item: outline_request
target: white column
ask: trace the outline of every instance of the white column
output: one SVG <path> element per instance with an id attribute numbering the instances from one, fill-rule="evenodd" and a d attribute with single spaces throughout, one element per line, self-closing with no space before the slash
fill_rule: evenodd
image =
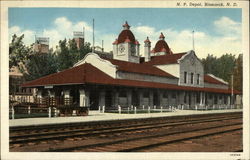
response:
<path id="1" fill-rule="evenodd" d="M 227 99 L 227 105 L 230 106 L 230 96 L 228 94 Z"/>
<path id="2" fill-rule="evenodd" d="M 139 106 L 143 106 L 144 105 L 143 102 L 143 94 L 142 90 L 138 90 L 139 94 Z"/>
<path id="3" fill-rule="evenodd" d="M 100 107 L 101 106 L 105 106 L 105 90 L 102 90 L 100 93 L 99 102 Z"/>
<path id="4" fill-rule="evenodd" d="M 55 92 L 50 90 L 48 91 L 51 103 L 50 101 L 51 106 L 52 105 L 55 105 Z"/>
<path id="5" fill-rule="evenodd" d="M 130 106 L 131 106 L 132 102 L 132 94 L 131 90 L 128 90 L 127 93 L 127 105 Z"/>
<path id="6" fill-rule="evenodd" d="M 206 104 L 205 100 L 205 96 L 206 96 L 204 91 L 203 96 L 203 103 L 205 107 L 205 102 Z"/>
<path id="7" fill-rule="evenodd" d="M 201 106 L 203 102 L 202 101 L 202 92 L 200 92 L 200 104 Z"/>
<path id="8" fill-rule="evenodd" d="M 41 104 L 42 102 L 42 90 L 40 88 L 37 92 L 37 100 L 38 102 L 36 103 Z"/>
<path id="9" fill-rule="evenodd" d="M 149 106 L 152 106 L 153 108 L 153 92 L 149 91 Z"/>
<path id="10" fill-rule="evenodd" d="M 158 93 L 159 97 L 159 102 L 160 100 L 159 105 L 162 106 L 163 106 L 163 91 L 159 91 Z"/>
<path id="11" fill-rule="evenodd" d="M 119 91 L 118 90 L 114 90 L 114 94 L 113 92 L 114 98 L 114 106 L 117 106 L 119 103 Z"/>
<path id="12" fill-rule="evenodd" d="M 64 103 L 65 105 L 69 105 L 70 95 L 70 90 L 65 90 L 63 91 L 64 93 Z M 67 99 L 67 100 L 66 101 L 66 99 Z"/>
<path id="13" fill-rule="evenodd" d="M 80 107 L 90 106 L 89 105 L 89 94 L 85 89 L 81 89 L 79 90 L 80 94 Z"/>
<path id="14" fill-rule="evenodd" d="M 37 98 L 42 98 L 42 90 L 38 90 L 37 93 Z"/>

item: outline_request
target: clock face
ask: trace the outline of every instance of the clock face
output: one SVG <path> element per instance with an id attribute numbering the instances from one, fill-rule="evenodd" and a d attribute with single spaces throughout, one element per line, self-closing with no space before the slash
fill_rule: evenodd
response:
<path id="1" fill-rule="evenodd" d="M 122 45 L 120 45 L 119 48 L 120 53 L 123 53 L 125 51 L 125 47 Z"/>

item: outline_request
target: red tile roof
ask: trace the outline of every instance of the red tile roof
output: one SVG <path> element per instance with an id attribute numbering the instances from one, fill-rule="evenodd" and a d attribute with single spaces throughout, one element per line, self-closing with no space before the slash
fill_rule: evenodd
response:
<path id="1" fill-rule="evenodd" d="M 163 47 L 165 50 L 166 48 L 166 53 L 169 54 L 170 54 L 170 50 L 168 45 L 165 40 L 158 40 L 154 48 L 154 52 L 156 53 L 157 52 L 162 52 Z"/>
<path id="2" fill-rule="evenodd" d="M 69 69 L 63 71 L 46 76 L 40 78 L 26 83 L 21 86 L 26 87 L 38 86 L 53 85 L 60 85 L 79 84 L 83 84 L 86 82 L 93 82 L 98 83 L 108 81 L 110 81 L 112 78 L 95 67 L 90 64 L 86 63 L 83 64 Z"/>
<path id="3" fill-rule="evenodd" d="M 140 81 L 132 80 L 118 79 L 114 79 L 90 64 L 86 63 L 63 71 L 40 78 L 26 83 L 21 86 L 24 87 L 34 87 L 50 85 L 62 85 L 83 84 L 87 84 L 85 83 L 94 84 L 108 85 L 125 86 L 147 88 L 158 88 L 174 90 L 200 91 L 201 91 L 230 94 L 232 90 L 228 89 L 206 88 L 191 87 L 174 85 L 173 84 L 169 84 L 153 82 Z M 235 94 L 241 94 L 239 91 L 235 90 L 234 91 Z"/>
<path id="4" fill-rule="evenodd" d="M 121 71 L 136 73 L 143 74 L 158 76 L 161 76 L 171 78 L 176 78 L 176 77 L 166 72 L 161 70 L 156 67 L 151 65 L 141 64 L 134 63 L 130 62 L 122 61 L 113 59 L 103 58 L 109 61 L 114 65 L 118 66 L 118 68 L 117 69 Z"/>
<path id="5" fill-rule="evenodd" d="M 178 59 L 179 59 L 188 52 L 184 52 L 184 53 L 171 54 L 156 56 L 152 56 L 150 61 L 146 62 L 144 62 L 145 64 L 152 65 L 156 65 L 169 64 L 173 64 L 177 63 Z"/>
<path id="6" fill-rule="evenodd" d="M 137 39 L 135 42 L 136 45 L 140 45 L 139 41 Z"/>
<path id="7" fill-rule="evenodd" d="M 130 30 L 124 30 L 119 34 L 118 39 L 118 43 L 124 43 L 128 36 L 128 38 L 132 43 L 135 43 L 135 38 L 133 34 Z"/>
<path id="8" fill-rule="evenodd" d="M 118 44 L 118 39 L 117 39 L 111 44 Z"/>
<path id="9" fill-rule="evenodd" d="M 211 77 L 211 76 L 206 74 L 205 76 L 204 74 L 204 82 L 216 84 L 219 84 L 228 85 L 218 80 L 213 77 Z"/>

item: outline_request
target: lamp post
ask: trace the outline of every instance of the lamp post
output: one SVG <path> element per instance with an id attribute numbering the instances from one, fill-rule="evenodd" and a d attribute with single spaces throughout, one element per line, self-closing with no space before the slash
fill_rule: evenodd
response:
<path id="1" fill-rule="evenodd" d="M 233 100 L 234 91 L 233 93 L 233 74 L 232 72 L 231 79 L 231 102 L 232 106 L 234 101 Z"/>

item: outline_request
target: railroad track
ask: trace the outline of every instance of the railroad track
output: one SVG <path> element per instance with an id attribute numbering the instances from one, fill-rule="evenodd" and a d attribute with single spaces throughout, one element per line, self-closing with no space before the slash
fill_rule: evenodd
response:
<path id="1" fill-rule="evenodd" d="M 211 118 L 202 118 L 190 120 L 189 121 L 183 120 L 175 122 L 165 122 L 157 123 L 159 122 L 147 124 L 139 124 L 129 125 L 123 126 L 107 127 L 92 129 L 79 129 L 67 131 L 56 131 L 43 133 L 15 135 L 10 135 L 10 144 L 24 143 L 35 142 L 51 140 L 61 140 L 67 138 L 78 137 L 97 136 L 101 134 L 112 134 L 122 132 L 131 132 L 141 130 L 146 130 L 165 127 L 170 127 L 184 125 L 194 124 L 199 123 L 212 122 L 224 120 L 228 120 L 237 119 L 241 118 L 241 116 L 229 116 L 231 117 L 225 116 L 227 117 Z"/>
<path id="2" fill-rule="evenodd" d="M 58 149 L 50 149 L 44 152 L 133 152 L 142 151 L 146 149 L 150 149 L 155 148 L 160 146 L 183 141 L 188 140 L 205 137 L 220 134 L 242 130 L 242 124 L 232 124 L 230 125 L 224 125 L 213 127 L 209 127 L 200 129 L 196 129 L 187 131 L 179 131 L 171 133 L 165 134 L 160 134 L 152 136 L 147 136 L 127 139 L 114 141 L 110 142 L 93 144 L 89 145 L 84 145 L 75 147 L 71 147 Z M 239 152 L 242 150 L 236 150 Z"/>
<path id="3" fill-rule="evenodd" d="M 184 141 L 189 139 L 200 138 L 213 135 L 227 133 L 242 130 L 242 113 L 232 113 L 230 114 L 198 115 L 190 117 L 160 118 L 145 119 L 145 121 L 140 120 L 132 121 L 119 121 L 117 122 L 113 121 L 105 124 L 95 123 L 92 127 L 89 123 L 86 127 L 81 123 L 70 125 L 68 129 L 63 125 L 57 126 L 51 129 L 46 126 L 38 126 L 42 131 L 41 133 L 37 133 L 39 129 L 35 127 L 31 129 L 29 127 L 30 135 L 23 131 L 24 127 L 19 128 L 16 130 L 12 128 L 10 132 L 10 150 L 14 149 L 14 151 L 33 151 L 31 150 L 47 152 L 74 152 L 85 151 L 89 152 L 94 151 L 129 152 L 132 151 L 143 151 L 152 149 L 169 144 Z M 69 140 L 67 139 L 71 139 L 70 145 L 68 144 Z M 32 145 L 37 148 L 33 150 Z M 77 141 L 73 140 L 77 138 Z M 54 144 L 55 141 L 58 144 Z"/>

